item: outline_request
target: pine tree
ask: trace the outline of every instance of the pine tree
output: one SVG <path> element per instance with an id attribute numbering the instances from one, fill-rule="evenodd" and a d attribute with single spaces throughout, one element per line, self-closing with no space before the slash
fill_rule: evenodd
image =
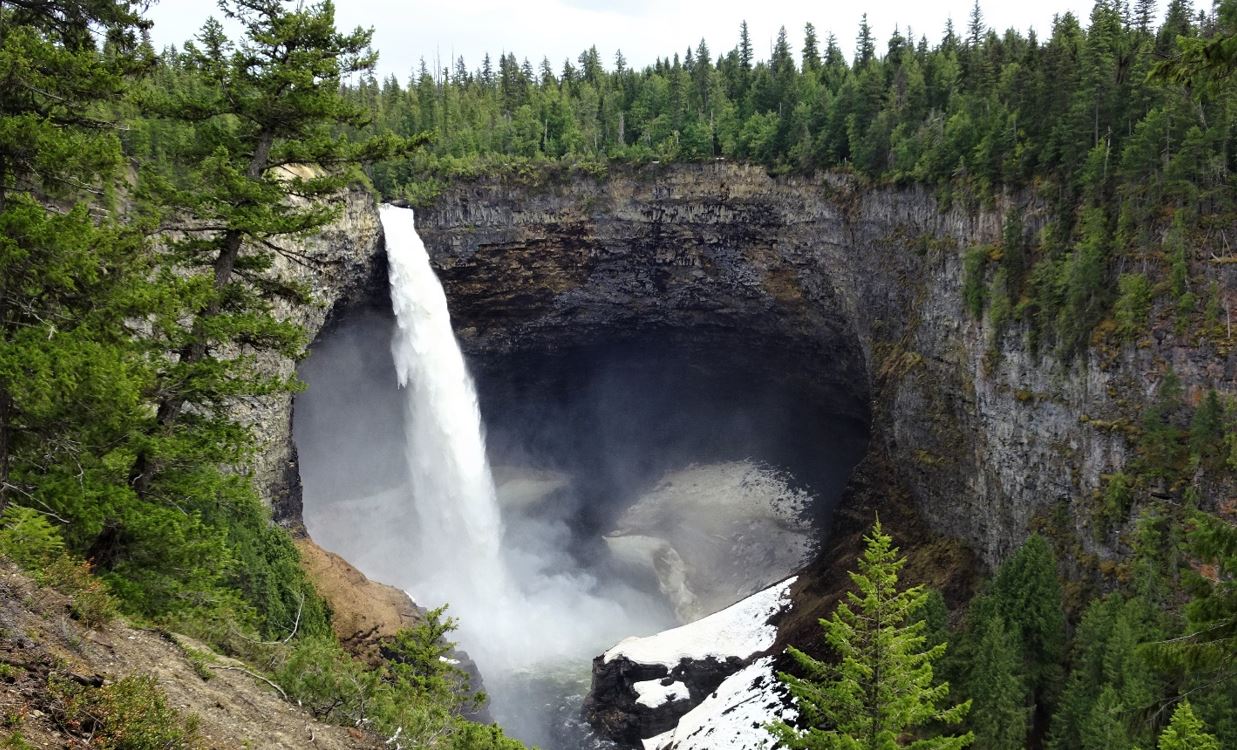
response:
<path id="1" fill-rule="evenodd" d="M 805 24 L 804 31 L 804 42 L 802 50 L 802 68 L 804 72 L 810 72 L 815 73 L 820 69 L 821 63 L 821 59 L 815 27 L 811 22 Z"/>
<path id="2" fill-rule="evenodd" d="M 1223 456 L 1224 420 L 1224 411 L 1218 395 L 1214 389 L 1210 389 L 1197 408 L 1191 421 L 1189 440 L 1191 452 L 1201 460 L 1205 466 L 1215 467 Z"/>
<path id="3" fill-rule="evenodd" d="M 1000 614 L 989 617 L 980 629 L 976 657 L 971 666 L 971 678 L 968 686 L 972 701 L 970 724 L 975 736 L 974 747 L 978 750 L 1020 750 L 1026 746 L 1030 714 L 1027 704 L 1027 690 L 1022 677 L 1023 666 L 1019 633 L 1007 627 Z"/>
<path id="4" fill-rule="evenodd" d="M 928 595 L 921 585 L 898 591 L 898 573 L 905 563 L 878 521 L 865 538 L 866 548 L 850 578 L 858 591 L 850 592 L 829 620 L 820 620 L 827 642 L 838 658 L 837 663 L 819 661 L 792 647 L 787 651 L 806 676 L 779 675 L 797 701 L 808 728 L 804 732 L 784 723 L 771 727 L 778 738 L 790 748 L 846 748 L 852 750 L 887 750 L 907 746 L 928 749 L 965 748 L 972 742 L 972 734 L 910 738 L 935 723 L 951 725 L 962 721 L 970 707 L 969 702 L 946 708 L 939 707 L 950 691 L 947 683 L 934 684 L 933 664 L 945 650 L 945 643 L 925 649 L 923 619 L 914 619 Z"/>
<path id="5" fill-rule="evenodd" d="M 858 35 L 856 41 L 856 60 L 855 67 L 858 68 L 864 67 L 874 60 L 875 56 L 875 40 L 868 22 L 866 12 L 861 17 L 861 21 Z"/>
<path id="6" fill-rule="evenodd" d="M 178 356 L 166 374 L 158 407 L 158 428 L 131 473 L 134 485 L 144 495 L 173 457 L 158 454 L 184 446 L 180 436 L 171 438 L 189 404 L 197 410 L 190 421 L 202 424 L 202 414 L 214 415 L 211 440 L 238 447 L 243 441 L 222 411 L 239 391 L 254 394 L 293 387 L 288 380 L 256 373 L 245 358 L 219 356 L 222 348 L 238 344 L 295 356 L 303 344 L 300 331 L 271 315 L 272 299 L 306 302 L 305 292 L 272 272 L 277 257 L 291 263 L 305 263 L 286 241 L 318 230 L 336 217 L 341 207 L 325 200 L 356 178 L 355 165 L 409 148 L 409 141 L 391 136 L 356 144 L 334 132 L 339 125 L 361 125 L 368 115 L 339 94 L 343 76 L 372 70 L 377 57 L 368 48 L 372 31 L 337 32 L 330 0 L 292 10 L 278 0 L 246 0 L 224 6 L 226 14 L 245 30 L 245 39 L 235 48 L 216 21 L 206 23 L 196 43 L 187 44 L 181 65 L 199 80 L 196 85 L 152 97 L 152 107 L 168 119 L 191 125 L 193 134 L 177 157 L 184 167 L 175 176 L 148 174 L 152 203 L 164 208 L 184 238 L 171 243 L 170 258 L 178 268 L 194 271 L 184 288 L 191 323 L 164 332 Z"/>
<path id="7" fill-rule="evenodd" d="M 1215 737 L 1207 732 L 1204 723 L 1197 717 L 1188 701 L 1183 701 L 1175 710 L 1169 725 L 1160 736 L 1157 746 L 1158 750 L 1220 750 L 1220 743 Z"/>

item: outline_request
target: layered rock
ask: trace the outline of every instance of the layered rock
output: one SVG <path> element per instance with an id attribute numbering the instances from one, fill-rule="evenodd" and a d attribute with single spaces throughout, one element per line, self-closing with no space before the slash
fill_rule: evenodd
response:
<path id="1" fill-rule="evenodd" d="M 963 539 L 994 565 L 1021 542 L 1033 517 L 1062 500 L 1079 501 L 1100 487 L 1103 475 L 1121 466 L 1129 449 L 1124 433 L 1111 427 L 1134 418 L 1169 363 L 1194 397 L 1211 385 L 1232 390 L 1236 358 L 1167 335 L 1114 355 L 1090 354 L 1067 363 L 1029 353 L 1018 330 L 996 340 L 986 323 L 967 315 L 961 298 L 963 250 L 999 240 L 1006 205 L 977 211 L 943 208 L 929 191 L 918 188 L 865 189 L 844 178 L 769 177 L 762 169 L 721 162 L 611 170 L 604 178 L 564 178 L 535 184 L 485 180 L 454 185 L 418 215 L 418 225 L 443 279 L 463 345 L 482 373 L 512 352 L 568 348 L 593 340 L 619 340 L 652 332 L 685 348 L 728 349 L 748 361 L 765 363 L 768 377 L 804 381 L 837 411 L 861 415 L 873 407 L 873 441 L 899 473 L 890 481 L 911 488 L 917 507 L 937 532 Z M 1029 233 L 1045 220 L 1046 211 L 1031 204 L 1024 219 Z"/>

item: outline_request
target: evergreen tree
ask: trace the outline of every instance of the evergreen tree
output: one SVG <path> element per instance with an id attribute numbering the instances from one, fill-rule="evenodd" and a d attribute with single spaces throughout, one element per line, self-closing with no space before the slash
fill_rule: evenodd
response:
<path id="1" fill-rule="evenodd" d="M 875 59 L 875 40 L 868 22 L 866 12 L 861 17 L 859 32 L 856 39 L 856 68 L 861 68 L 866 66 Z"/>
<path id="2" fill-rule="evenodd" d="M 1221 745 L 1215 737 L 1207 732 L 1204 724 L 1195 714 L 1189 702 L 1184 700 L 1175 710 L 1169 725 L 1160 736 L 1157 746 L 1158 750 L 1220 750 Z"/>
<path id="3" fill-rule="evenodd" d="M 1039 534 L 1033 534 L 1014 555 L 1001 565 L 994 580 L 991 593 L 991 607 L 1006 617 L 1006 621 L 1020 642 L 1024 674 L 1037 703 L 1050 702 L 1054 687 L 1060 679 L 1066 644 L 1066 632 L 1061 588 L 1057 573 L 1056 560 L 1048 541 Z"/>
<path id="4" fill-rule="evenodd" d="M 739 60 L 742 68 L 745 72 L 751 70 L 753 61 L 753 51 L 748 26 L 745 20 L 741 22 L 739 52 Z"/>
<path id="5" fill-rule="evenodd" d="M 804 72 L 810 72 L 814 73 L 820 70 L 821 60 L 815 26 L 809 22 L 804 26 L 804 42 L 802 50 L 802 68 Z"/>
<path id="6" fill-rule="evenodd" d="M 978 750 L 1020 750 L 1026 747 L 1030 713 L 1027 704 L 1027 691 L 1021 676 L 1023 666 L 1019 634 L 1006 626 L 1003 618 L 998 614 L 991 617 L 981 626 L 975 659 L 971 666 L 969 693 L 972 697 L 972 708 L 969 719 L 975 738 L 974 747 Z"/>
<path id="7" fill-rule="evenodd" d="M 368 48 L 371 31 L 336 32 L 333 5 L 329 0 L 290 11 L 280 0 L 247 0 L 222 7 L 245 30 L 245 39 L 234 49 L 218 22 L 207 22 L 196 42 L 186 45 L 182 65 L 201 82 L 151 102 L 158 112 L 193 125 L 193 135 L 178 158 L 187 168 L 175 176 L 149 175 L 153 200 L 171 210 L 184 239 L 171 243 L 171 258 L 180 268 L 192 270 L 203 283 L 185 291 L 192 300 L 191 323 L 165 332 L 178 357 L 165 376 L 158 408 L 159 429 L 134 466 L 133 483 L 144 494 L 184 440 L 171 437 L 188 404 L 195 406 L 194 422 L 204 413 L 215 415 L 211 440 L 235 442 L 238 437 L 221 410 L 241 388 L 250 393 L 290 387 L 291 383 L 255 373 L 245 358 L 218 356 L 222 348 L 238 343 L 294 356 L 302 345 L 300 332 L 271 315 L 272 298 L 306 302 L 304 291 L 280 280 L 272 271 L 277 257 L 291 263 L 305 262 L 280 240 L 310 234 L 338 216 L 339 207 L 324 200 L 356 178 L 352 165 L 406 148 L 406 143 L 390 136 L 366 143 L 350 143 L 333 132 L 341 124 L 361 125 L 368 115 L 339 95 L 340 80 L 347 75 L 372 70 L 376 57 Z"/>
<path id="8" fill-rule="evenodd" d="M 92 462 L 106 446 L 122 442 L 143 386 L 140 359 L 129 344 L 126 317 L 142 314 L 143 244 L 138 234 L 92 216 L 91 204 L 106 204 L 119 179 L 122 161 L 116 123 L 101 115 L 97 103 L 115 103 L 126 92 L 131 76 L 147 64 L 139 44 L 140 21 L 136 3 L 107 0 L 64 2 L 44 1 L 0 4 L 0 72 L 6 82 L 0 89 L 0 285 L 0 509 L 10 500 L 46 497 L 40 487 L 63 463 Z M 56 204 L 76 207 L 64 212 L 52 208 Z"/>
<path id="9" fill-rule="evenodd" d="M 791 748 L 846 748 L 856 750 L 883 750 L 906 746 L 943 749 L 968 747 L 973 739 L 970 734 L 911 738 L 934 723 L 957 724 L 966 716 L 970 702 L 947 708 L 939 707 L 948 695 L 948 683 L 934 684 L 933 664 L 945 650 L 945 643 L 925 649 L 923 620 L 914 618 L 928 596 L 922 585 L 898 590 L 898 573 L 905 563 L 878 521 L 865 538 L 866 547 L 851 578 L 857 590 L 848 594 L 829 620 L 820 620 L 827 642 L 839 661 L 823 663 L 792 647 L 787 650 L 806 677 L 779 675 L 797 701 L 808 728 L 802 732 L 785 723 L 771 727 L 779 739 Z"/>

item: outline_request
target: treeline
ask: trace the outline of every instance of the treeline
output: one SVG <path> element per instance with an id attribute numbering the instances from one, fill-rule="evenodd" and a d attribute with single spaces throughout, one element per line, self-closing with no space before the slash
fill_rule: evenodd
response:
<path id="1" fill-rule="evenodd" d="M 418 139 L 338 137 L 339 129 L 362 126 L 367 113 L 340 93 L 343 78 L 373 69 L 369 31 L 338 32 L 330 1 L 291 6 L 279 0 L 233 0 L 220 6 L 243 34 L 231 40 L 214 20 L 172 61 L 157 59 L 146 38 L 145 3 L 128 0 L 25 0 L 0 5 L 0 311 L 0 552 L 74 598 L 74 614 L 90 626 L 101 624 L 118 608 L 134 619 L 197 636 L 279 680 L 285 692 L 322 717 L 436 746 L 511 747 L 499 730 L 463 721 L 472 697 L 456 670 L 440 659 L 450 623 L 435 616 L 390 644 L 391 659 L 374 668 L 351 659 L 331 634 L 328 609 L 304 574 L 288 532 L 274 525 L 245 470 L 255 455 L 254 437 L 235 409 L 246 400 L 295 390 L 299 384 L 263 363 L 302 354 L 306 333 L 276 314 L 276 303 L 309 304 L 309 293 L 282 270 L 306 261 L 294 243 L 332 221 L 339 209 L 332 196 L 361 180 L 360 164 L 410 153 Z M 166 71 L 175 68 L 176 86 L 167 85 Z"/>
<path id="2" fill-rule="evenodd" d="M 1219 325 L 1222 301 L 1214 284 L 1189 279 L 1202 257 L 1232 255 L 1222 235 L 1237 215 L 1237 134 L 1230 40 L 1237 29 L 1237 5 L 1228 0 L 1209 12 L 1194 12 L 1188 0 L 1171 0 L 1158 27 L 1156 0 L 1097 0 L 1086 25 L 1069 13 L 1057 17 L 1047 36 L 989 29 L 977 4 L 964 30 L 948 25 L 940 40 L 896 32 L 880 48 L 865 20 L 858 31 L 854 59 L 846 59 L 833 36 L 805 27 L 803 48 L 793 51 L 783 28 L 768 60 L 756 60 L 745 25 L 736 47 L 719 55 L 702 42 L 642 70 L 629 67 L 620 52 L 609 66 L 593 47 L 558 67 L 543 59 L 537 67 L 509 52 L 472 70 L 461 59 L 438 71 L 422 67 L 409 79 L 363 77 L 347 86 L 346 96 L 371 114 L 363 133 L 428 134 L 432 141 L 416 158 L 375 164 L 368 172 L 383 195 L 425 201 L 450 177 L 527 171 L 550 162 L 603 171 L 608 163 L 729 159 L 763 165 L 775 173 L 846 170 L 871 183 L 934 185 L 943 202 L 977 207 L 1003 197 L 1016 202 L 1002 246 L 983 249 L 971 258 L 973 311 L 979 316 L 993 303 L 992 328 L 1001 331 L 1022 323 L 1032 349 L 1043 347 L 1069 355 L 1085 347 L 1097 326 L 1121 309 L 1121 337 L 1133 338 L 1168 301 L 1184 333 L 1230 337 Z M 1161 253 L 1183 266 L 1170 281 Z M 1020 209 L 1035 215 L 1025 226 Z"/>

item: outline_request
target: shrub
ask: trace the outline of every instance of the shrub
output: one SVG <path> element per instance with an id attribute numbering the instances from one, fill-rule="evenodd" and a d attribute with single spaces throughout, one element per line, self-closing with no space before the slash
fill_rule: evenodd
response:
<path id="1" fill-rule="evenodd" d="M 102 688 L 90 688 L 63 681 L 49 681 L 49 688 L 60 705 L 59 718 L 66 728 L 75 733 L 90 737 L 90 747 L 100 750 L 196 750 L 207 747 L 200 734 L 196 716 L 183 714 L 169 705 L 165 696 L 152 676 L 130 676 Z"/>
<path id="2" fill-rule="evenodd" d="M 1141 273 L 1121 274 L 1118 284 L 1119 296 L 1115 303 L 1114 312 L 1116 323 L 1116 333 L 1121 340 L 1126 341 L 1134 339 L 1146 329 L 1152 298 L 1152 287 L 1146 276 Z"/>
<path id="3" fill-rule="evenodd" d="M 985 301 L 984 272 L 988 256 L 988 248 L 981 246 L 975 246 L 968 249 L 963 255 L 963 277 L 962 296 L 966 308 L 974 318 L 978 318 L 982 316 Z"/>
<path id="4" fill-rule="evenodd" d="M 64 553 L 64 541 L 56 529 L 45 516 L 32 508 L 10 505 L 0 517 L 0 553 L 24 569 L 31 571 L 40 570 Z"/>
<path id="5" fill-rule="evenodd" d="M 38 583 L 52 588 L 71 598 L 70 608 L 74 617 L 88 627 L 97 628 L 110 621 L 116 615 L 117 603 L 104 582 L 92 574 L 90 564 L 67 555 L 63 540 L 58 532 L 43 515 L 32 509 L 18 506 L 10 506 L 3 514 L 3 525 L 0 529 L 0 554 L 4 555 L 32 574 Z"/>

